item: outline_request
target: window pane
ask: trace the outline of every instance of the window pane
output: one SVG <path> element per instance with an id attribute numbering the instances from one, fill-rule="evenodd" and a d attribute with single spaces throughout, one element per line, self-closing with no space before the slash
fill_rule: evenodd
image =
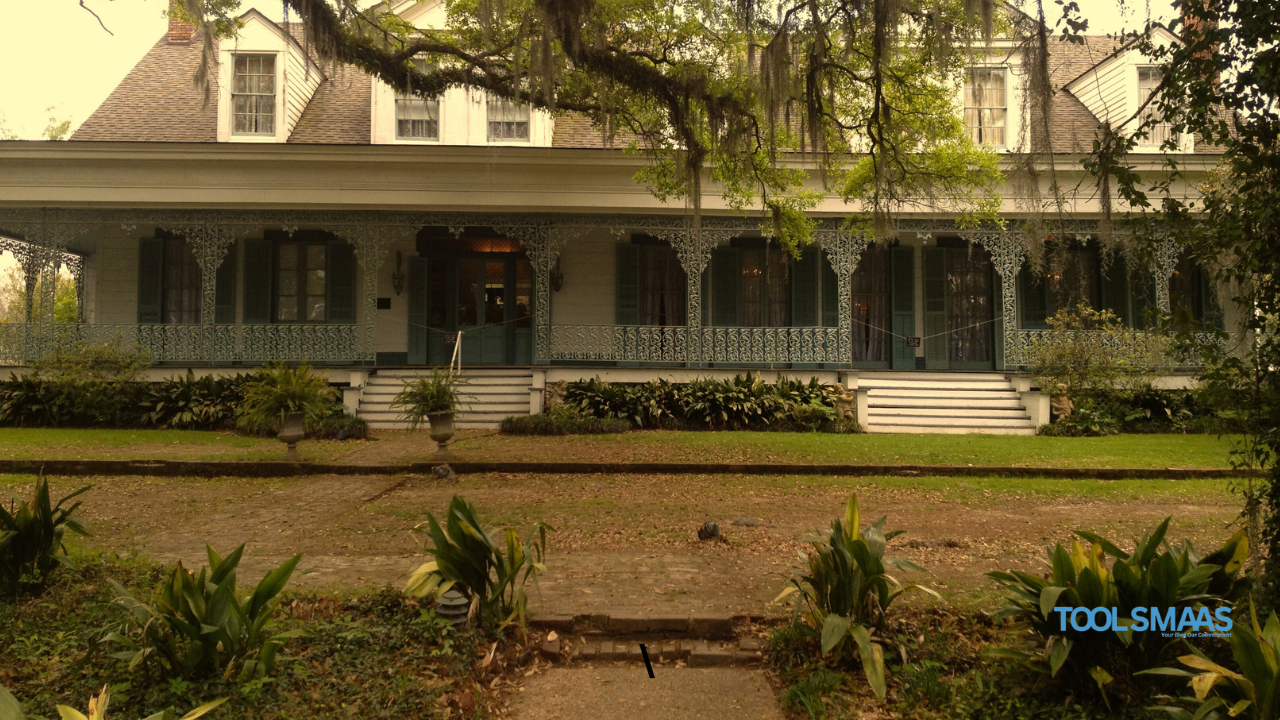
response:
<path id="1" fill-rule="evenodd" d="M 281 295 L 277 300 L 277 311 L 276 320 L 282 322 L 295 322 L 297 319 L 297 297 Z"/>
<path id="2" fill-rule="evenodd" d="M 322 294 L 321 296 L 308 296 L 306 301 L 307 305 L 307 313 L 306 318 L 307 322 L 325 322 L 325 299 Z"/>
<path id="3" fill-rule="evenodd" d="M 297 269 L 297 259 L 298 245 L 290 243 L 288 244 L 283 244 L 279 246 L 279 269 L 283 270 L 288 269 Z"/>
<path id="4" fill-rule="evenodd" d="M 321 270 L 325 269 L 326 246 L 322 244 L 312 244 L 307 246 L 307 269 L 312 270 Z"/>
<path id="5" fill-rule="evenodd" d="M 325 270 L 307 270 L 306 291 L 308 295 L 324 295 L 325 291 Z"/>
<path id="6" fill-rule="evenodd" d="M 279 275 L 278 291 L 281 296 L 294 296 L 298 294 L 297 279 L 297 275 L 295 271 L 282 269 Z"/>
<path id="7" fill-rule="evenodd" d="M 275 129 L 274 117 L 275 107 L 275 56 L 236 55 L 232 83 L 233 132 L 244 134 L 273 134 Z"/>
<path id="8" fill-rule="evenodd" d="M 458 271 L 457 306 L 458 326 L 477 326 L 477 294 L 478 272 L 477 263 L 471 262 L 459 262 L 457 267 Z"/>
<path id="9" fill-rule="evenodd" d="M 759 327 L 762 323 L 762 310 L 764 275 L 764 251 L 759 249 L 744 249 L 740 251 L 741 263 L 741 314 L 743 326 L 748 327 Z"/>
<path id="10" fill-rule="evenodd" d="M 517 106 L 510 100 L 489 96 L 487 102 L 488 134 L 489 140 L 527 140 L 529 136 L 529 126 L 530 110 L 528 104 Z"/>
<path id="11" fill-rule="evenodd" d="M 516 300 L 515 315 L 517 319 L 516 324 L 518 328 L 526 328 L 531 327 L 532 285 L 532 273 L 530 263 L 526 260 L 517 260 L 516 265 Z"/>
<path id="12" fill-rule="evenodd" d="M 505 321 L 505 263 L 485 263 L 485 323 L 491 325 L 496 325 Z"/>
<path id="13" fill-rule="evenodd" d="M 1005 145 L 1005 117 L 1007 109 L 1005 80 L 1005 72 L 1003 68 L 970 68 L 967 74 L 964 95 L 965 102 L 964 117 L 968 137 L 974 142 L 1001 146 Z"/>

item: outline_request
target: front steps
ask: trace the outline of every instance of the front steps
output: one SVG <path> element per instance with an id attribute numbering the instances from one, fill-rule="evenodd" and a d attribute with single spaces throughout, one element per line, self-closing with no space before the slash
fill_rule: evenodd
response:
<path id="1" fill-rule="evenodd" d="M 530 411 L 530 392 L 533 382 L 533 371 L 527 368 L 464 368 L 461 375 L 468 381 L 459 391 L 462 406 L 455 417 L 455 426 L 460 429 L 493 429 L 498 427 L 502 419 L 515 415 L 528 415 Z M 409 428 L 396 411 L 390 408 L 391 402 L 403 387 L 405 381 L 420 375 L 430 375 L 430 368 L 422 370 L 404 369 L 381 369 L 368 377 L 362 391 L 357 415 L 368 422 L 370 429 L 379 430 Z"/>
<path id="2" fill-rule="evenodd" d="M 1011 382 L 1004 375 L 976 373 L 916 373 L 865 373 L 858 378 L 858 394 L 865 393 L 865 413 L 859 420 L 865 432 L 872 433 L 982 434 L 1035 435 L 1036 425 Z"/>

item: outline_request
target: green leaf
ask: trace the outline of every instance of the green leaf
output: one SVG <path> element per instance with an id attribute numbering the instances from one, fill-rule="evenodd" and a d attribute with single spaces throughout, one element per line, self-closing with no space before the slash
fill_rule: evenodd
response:
<path id="1" fill-rule="evenodd" d="M 1054 613 L 1053 609 L 1057 606 L 1058 598 L 1069 588 L 1054 586 L 1043 589 L 1040 596 L 1039 604 L 1041 615 L 1045 620 L 1052 620 Z"/>
<path id="2" fill-rule="evenodd" d="M 821 634 L 821 647 L 823 655 L 829 654 L 831 650 L 838 646 L 850 632 L 850 618 L 834 614 L 828 614 L 824 621 Z"/>
<path id="3" fill-rule="evenodd" d="M 14 696 L 2 685 L 0 685 L 0 720 L 24 720 L 25 716 L 22 711 L 20 704 Z"/>
<path id="4" fill-rule="evenodd" d="M 883 700 L 886 693 L 885 671 L 882 646 L 872 642 L 869 631 L 863 625 L 855 625 L 848 631 L 858 646 L 865 676 L 877 698 Z"/>
<path id="5" fill-rule="evenodd" d="M 1063 637 L 1055 635 L 1050 637 L 1050 666 L 1051 676 L 1055 676 L 1067 659 L 1072 645 L 1071 641 Z"/>

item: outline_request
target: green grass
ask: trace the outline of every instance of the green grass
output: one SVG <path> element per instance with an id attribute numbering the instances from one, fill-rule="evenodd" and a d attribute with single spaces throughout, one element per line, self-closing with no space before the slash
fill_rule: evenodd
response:
<path id="1" fill-rule="evenodd" d="M 1125 435 L 1091 438 L 1029 436 L 842 434 L 746 432 L 691 432 L 647 431 L 605 436 L 548 437 L 533 439 L 497 436 L 464 439 L 454 447 L 461 459 L 509 460 L 722 462 L 919 465 L 951 465 L 1053 467 L 1211 468 L 1226 468 L 1231 439 L 1208 435 Z"/>
<path id="2" fill-rule="evenodd" d="M 0 428 L 0 459 L 107 459 L 122 460 L 139 459 L 210 460 L 223 459 L 250 460 L 277 459 L 283 455 L 282 445 L 272 438 L 249 437 L 228 432 L 145 429 L 71 429 L 49 428 Z M 322 443 L 305 441 L 300 447 L 306 456 L 321 453 Z"/>

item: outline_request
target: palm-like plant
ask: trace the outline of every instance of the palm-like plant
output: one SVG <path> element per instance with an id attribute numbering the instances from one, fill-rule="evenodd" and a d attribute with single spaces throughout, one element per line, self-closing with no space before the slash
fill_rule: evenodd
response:
<path id="1" fill-rule="evenodd" d="M 323 418 L 332 404 L 336 401 L 336 391 L 306 363 L 292 367 L 276 360 L 261 370 L 256 378 L 245 384 L 243 401 L 240 411 L 241 417 L 250 424 L 266 428 L 277 428 L 289 414 L 299 412 L 304 413 L 306 422 L 311 423 Z"/>
<path id="2" fill-rule="evenodd" d="M 798 594 L 795 612 L 796 623 L 821 640 L 821 649 L 824 656 L 839 647 L 846 638 L 852 638 L 857 647 L 865 676 L 878 697 L 883 698 L 886 690 L 883 648 L 873 639 L 873 633 L 883 628 L 889 605 L 906 590 L 920 590 L 938 598 L 937 592 L 919 585 L 903 585 L 887 573 L 886 566 L 904 570 L 923 570 L 919 566 L 904 560 L 883 558 L 887 542 L 903 531 L 883 532 L 884 516 L 863 530 L 860 524 L 860 511 L 855 494 L 851 496 L 846 506 L 844 518 L 833 520 L 829 536 L 809 538 L 813 549 L 807 556 L 808 573 L 792 575 L 789 585 L 773 602 Z"/>
<path id="3" fill-rule="evenodd" d="M 414 598 L 432 594 L 438 598 L 456 585 L 465 589 L 472 598 L 471 616 L 477 616 L 485 628 L 501 629 L 513 623 L 525 626 L 527 599 L 524 586 L 531 578 L 537 588 L 537 576 L 545 571 L 546 533 L 553 528 L 536 522 L 523 542 L 512 528 L 504 530 L 505 541 L 501 545 L 495 539 L 499 530 L 487 534 L 481 527 L 474 506 L 455 496 L 450 503 L 445 525 L 443 529 L 432 514 L 426 522 L 430 545 L 423 549 L 436 559 L 417 568 L 407 582 L 404 592 Z"/>
<path id="4" fill-rule="evenodd" d="M 89 536 L 88 532 L 74 514 L 82 503 L 67 504 L 93 486 L 85 486 L 60 499 L 55 505 L 51 501 L 48 483 L 41 473 L 34 487 L 31 500 L 20 503 L 17 508 L 8 510 L 0 504 L 0 587 L 14 594 L 22 584 L 41 585 L 49 573 L 59 566 L 70 563 L 63 538 L 67 530 L 82 536 Z"/>
<path id="5" fill-rule="evenodd" d="M 403 389 L 396 395 L 391 404 L 391 408 L 399 410 L 402 418 L 413 428 L 417 429 L 433 414 L 455 412 L 460 405 L 458 390 L 467 383 L 466 378 L 454 374 L 447 369 L 435 367 L 430 377 L 416 377 L 405 382 Z"/>

